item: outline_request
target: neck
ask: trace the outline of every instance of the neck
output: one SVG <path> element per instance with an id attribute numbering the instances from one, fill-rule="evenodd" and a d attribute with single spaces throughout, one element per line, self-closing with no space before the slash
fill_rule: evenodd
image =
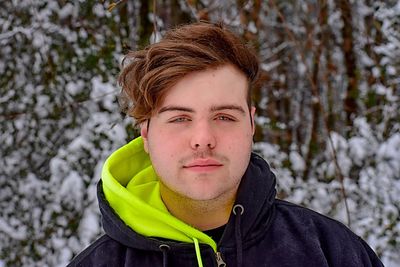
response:
<path id="1" fill-rule="evenodd" d="M 222 196 L 216 199 L 208 200 L 194 200 L 172 191 L 167 187 L 161 183 L 160 186 L 160 192 L 163 201 L 172 215 L 190 225 L 202 231 L 214 229 L 227 223 L 236 197 L 236 191 Z"/>

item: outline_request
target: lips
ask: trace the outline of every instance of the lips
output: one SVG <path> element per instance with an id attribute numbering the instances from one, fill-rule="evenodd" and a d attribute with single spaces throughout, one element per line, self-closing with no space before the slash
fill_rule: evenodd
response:
<path id="1" fill-rule="evenodd" d="M 223 166 L 219 161 L 212 159 L 197 159 L 195 160 L 190 162 L 184 165 L 183 168 L 186 169 L 193 171 L 211 171 L 219 168 Z"/>

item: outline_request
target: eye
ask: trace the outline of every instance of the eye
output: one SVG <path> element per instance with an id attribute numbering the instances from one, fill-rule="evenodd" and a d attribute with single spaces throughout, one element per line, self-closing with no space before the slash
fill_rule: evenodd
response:
<path id="1" fill-rule="evenodd" d="M 186 117 L 176 117 L 171 119 L 167 122 L 172 123 L 180 123 L 190 121 L 190 119 Z"/>
<path id="2" fill-rule="evenodd" d="M 217 117 L 216 115 L 216 120 L 223 121 L 236 121 L 235 119 L 229 116 L 225 115 L 218 115 Z"/>

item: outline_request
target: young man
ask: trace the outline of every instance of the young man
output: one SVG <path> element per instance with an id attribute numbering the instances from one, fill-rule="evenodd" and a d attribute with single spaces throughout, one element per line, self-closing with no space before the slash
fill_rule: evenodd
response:
<path id="1" fill-rule="evenodd" d="M 107 160 L 97 189 L 105 234 L 73 260 L 70 266 L 275 266 L 344 266 L 348 267 L 373 266 L 384 266 L 365 242 L 340 223 L 309 210 L 280 200 L 275 199 L 275 177 L 264 160 L 251 152 L 255 110 L 250 101 L 251 89 L 257 81 L 259 66 L 256 56 L 232 33 L 220 25 L 198 23 L 180 27 L 167 33 L 163 40 L 140 51 L 128 54 L 119 81 L 128 104 L 128 112 L 140 126 L 141 136 L 115 152 Z"/>

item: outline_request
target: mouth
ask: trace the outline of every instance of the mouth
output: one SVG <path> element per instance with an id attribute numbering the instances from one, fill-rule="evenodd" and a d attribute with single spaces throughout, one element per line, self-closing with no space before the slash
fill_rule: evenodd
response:
<path id="1" fill-rule="evenodd" d="M 213 171 L 218 169 L 224 165 L 218 161 L 211 159 L 198 159 L 193 161 L 192 161 L 187 164 L 186 164 L 182 167 L 187 170 L 198 172 L 204 172 Z"/>

